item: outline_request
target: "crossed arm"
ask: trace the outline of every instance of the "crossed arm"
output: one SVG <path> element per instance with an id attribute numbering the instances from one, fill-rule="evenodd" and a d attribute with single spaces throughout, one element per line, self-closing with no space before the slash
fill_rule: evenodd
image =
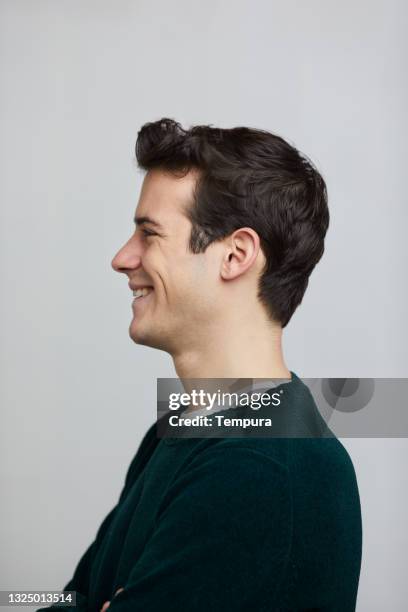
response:
<path id="1" fill-rule="evenodd" d="M 269 609 L 279 605 L 282 584 L 288 565 L 291 542 L 291 496 L 286 469 L 265 455 L 251 449 L 238 447 L 225 452 L 217 449 L 207 451 L 191 462 L 187 469 L 173 483 L 161 503 L 155 528 L 141 556 L 135 563 L 126 582 L 115 593 L 111 600 L 102 604 L 102 612 L 109 606 L 109 612 L 164 612 L 179 612 L 184 609 L 199 612 L 214 610 L 228 611 L 251 608 L 256 597 L 256 610 Z M 82 558 L 72 580 L 64 589 L 77 591 L 77 610 L 87 610 L 87 598 L 89 573 L 95 551 L 114 513 L 114 508 L 102 524 L 95 541 Z"/>

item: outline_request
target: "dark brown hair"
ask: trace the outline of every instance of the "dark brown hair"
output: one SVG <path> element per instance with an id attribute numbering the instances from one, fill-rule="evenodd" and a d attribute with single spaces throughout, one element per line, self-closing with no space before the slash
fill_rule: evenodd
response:
<path id="1" fill-rule="evenodd" d="M 329 223 L 326 186 L 322 177 L 309 159 L 279 136 L 260 129 L 241 127 L 226 129 L 203 125 L 184 130 L 178 122 L 168 118 L 144 124 L 138 134 L 136 145 L 136 157 L 140 168 L 147 170 L 159 168 L 183 177 L 190 169 L 200 169 L 194 200 L 185 212 L 192 224 L 189 247 L 193 253 L 203 252 L 211 242 L 222 239 L 241 227 L 251 227 L 259 236 L 266 263 L 258 284 L 258 297 L 264 305 L 270 318 L 285 327 L 302 299 L 307 287 L 310 274 L 324 252 L 324 239 Z"/>

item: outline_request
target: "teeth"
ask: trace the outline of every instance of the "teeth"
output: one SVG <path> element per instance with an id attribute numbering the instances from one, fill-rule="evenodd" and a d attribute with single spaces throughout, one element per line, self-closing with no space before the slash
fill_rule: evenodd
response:
<path id="1" fill-rule="evenodd" d="M 134 292 L 133 290 L 133 296 L 136 298 L 143 297 L 150 293 L 152 289 L 151 287 L 146 287 L 144 288 L 135 290 Z"/>

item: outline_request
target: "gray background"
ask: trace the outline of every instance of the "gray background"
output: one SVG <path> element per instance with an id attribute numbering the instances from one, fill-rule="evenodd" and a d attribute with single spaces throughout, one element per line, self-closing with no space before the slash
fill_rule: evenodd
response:
<path id="1" fill-rule="evenodd" d="M 142 176 L 136 169 L 132 149 L 141 124 L 169 115 L 187 125 L 206 122 L 223 127 L 246 125 L 273 130 L 310 155 L 328 181 L 331 221 L 325 256 L 314 272 L 304 301 L 284 334 L 286 364 L 301 377 L 407 377 L 406 257 L 407 63 L 407 4 L 402 1 L 193 1 L 1 1 L 0 193 L 1 197 L 1 453 L 1 589 L 60 589 L 69 580 L 81 554 L 93 539 L 100 522 L 117 501 L 128 466 L 145 431 L 155 417 L 155 378 L 175 375 L 169 355 L 134 345 L 128 336 L 132 299 L 125 280 L 110 269 L 110 259 L 130 234 Z M 408 440 L 343 440 L 354 462 L 360 487 L 364 525 L 364 553 L 357 611 L 405 611 L 408 598 L 406 571 L 408 560 L 406 472 Z"/>

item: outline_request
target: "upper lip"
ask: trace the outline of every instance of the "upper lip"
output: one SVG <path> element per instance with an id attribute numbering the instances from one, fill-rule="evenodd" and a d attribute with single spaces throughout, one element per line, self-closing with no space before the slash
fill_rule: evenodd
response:
<path id="1" fill-rule="evenodd" d="M 137 291 L 135 290 L 142 289 L 148 287 L 153 288 L 153 287 L 146 284 L 138 284 L 128 283 L 129 287 L 132 291 Z"/>

